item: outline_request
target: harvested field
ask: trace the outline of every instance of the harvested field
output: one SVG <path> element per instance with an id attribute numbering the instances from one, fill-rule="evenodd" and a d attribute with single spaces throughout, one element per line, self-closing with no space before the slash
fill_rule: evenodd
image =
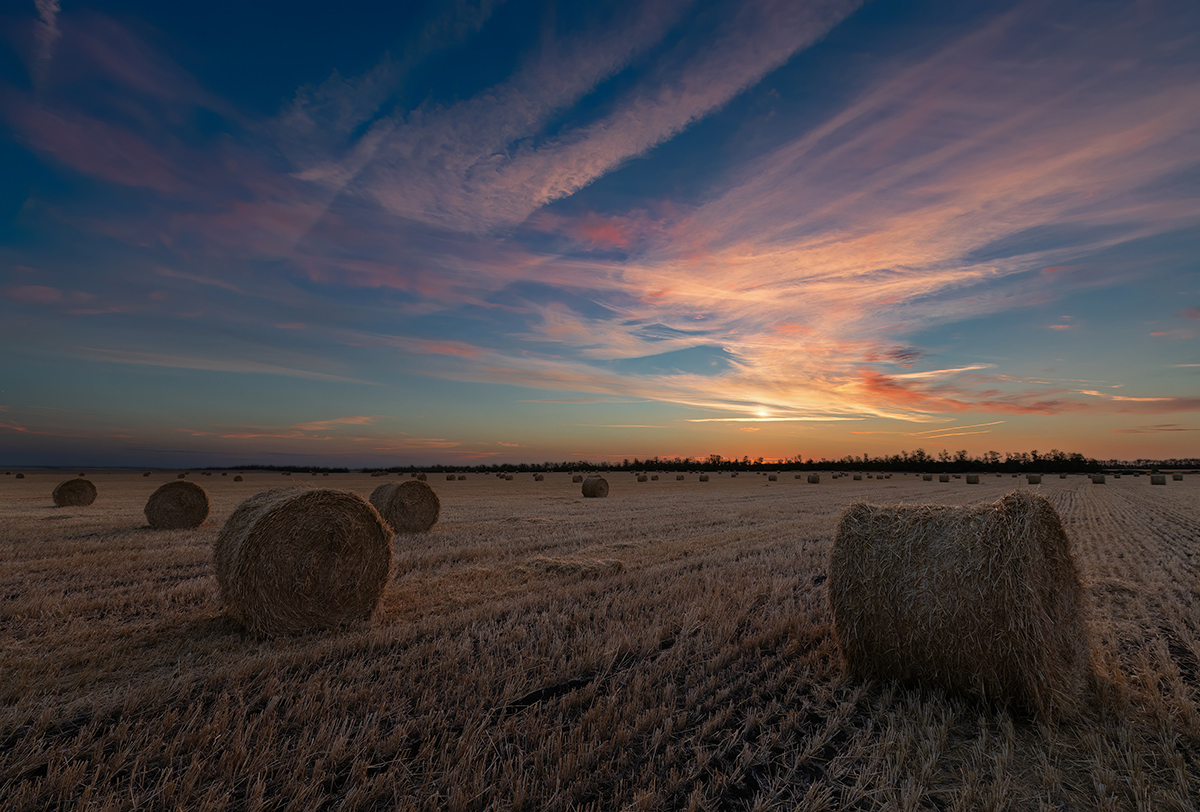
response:
<path id="1" fill-rule="evenodd" d="M 0 658 L 0 806 L 7 810 L 102 808 L 489 809 L 1192 809 L 1200 790 L 1200 477 L 1153 488 L 1147 478 L 1127 477 L 1097 488 L 1084 476 L 1032 486 L 1006 477 L 931 486 L 915 476 L 856 482 L 846 476 L 809 488 L 804 479 L 718 476 L 651 489 L 614 474 L 608 499 L 585 499 L 569 474 L 547 474 L 544 482 L 474 477 L 442 492 L 442 518 L 417 544 L 400 546 L 374 622 L 341 631 L 262 639 L 246 635 L 220 608 L 212 561 L 212 541 L 235 506 L 265 484 L 211 479 L 209 519 L 195 530 L 153 531 L 144 527 L 143 505 L 156 486 L 139 473 L 102 473 L 104 505 L 55 508 L 49 494 L 64 472 L 32 472 L 26 480 L 0 479 Z M 1015 487 L 1034 489 L 1052 501 L 1075 548 L 1100 675 L 1098 694 L 1075 721 L 1050 723 L 1004 709 L 885 683 L 860 684 L 846 679 L 832 634 L 826 583 L 828 557 L 839 515 L 852 501 L 962 504 L 994 501 Z M 375 484 L 368 474 L 333 474 L 321 484 L 369 496 Z"/>

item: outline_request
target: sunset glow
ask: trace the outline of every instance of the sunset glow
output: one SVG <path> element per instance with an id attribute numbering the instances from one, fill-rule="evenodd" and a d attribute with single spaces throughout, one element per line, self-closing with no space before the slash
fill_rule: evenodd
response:
<path id="1" fill-rule="evenodd" d="M 14 183 L 3 193 L 0 292 L 6 350 L 0 363 L 0 444 L 10 465 L 397 464 L 673 456 L 827 457 L 915 449 L 1073 450 L 1098 458 L 1200 457 L 1200 10 L 1194 2 L 799 3 L 745 2 L 350 4 L 309 14 L 256 4 L 237 22 L 171 4 L 33 4 L 1 19 L 15 57 L 0 67 L 1 164 Z"/>

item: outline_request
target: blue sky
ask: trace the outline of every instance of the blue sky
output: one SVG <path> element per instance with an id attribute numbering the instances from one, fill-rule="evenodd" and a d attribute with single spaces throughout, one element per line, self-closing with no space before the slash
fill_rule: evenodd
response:
<path id="1" fill-rule="evenodd" d="M 1200 456 L 1200 6 L 1192 2 L 683 2 L 596 3 L 490 2 L 319 5 L 36 2 L 10 5 L 0 23 L 0 331 L 0 454 L 9 464 L 180 465 L 268 462 L 358 465 L 689 455 L 833 457 L 904 450 L 1070 450 L 1100 457 Z"/>

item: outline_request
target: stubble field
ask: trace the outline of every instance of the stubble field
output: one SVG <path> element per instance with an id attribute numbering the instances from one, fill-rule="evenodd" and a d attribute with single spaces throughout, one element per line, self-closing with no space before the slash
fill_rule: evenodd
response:
<path id="1" fill-rule="evenodd" d="M 566 473 L 506 481 L 475 473 L 463 482 L 429 478 L 442 500 L 442 518 L 430 534 L 396 536 L 393 576 L 372 622 L 335 631 L 271 639 L 251 638 L 222 613 L 211 561 L 211 543 L 238 502 L 261 490 L 292 485 L 351 489 L 365 496 L 383 480 L 359 474 L 188 477 L 207 489 L 213 506 L 206 524 L 191 531 L 150 531 L 141 512 L 149 493 L 175 474 L 89 473 L 100 494 L 93 506 L 54 508 L 49 494 L 71 471 L 0 477 L 0 807 L 7 809 L 599 809 L 1086 809 L 1191 810 L 1200 793 L 1200 476 L 1154 488 L 1145 476 L 1092 485 L 1086 477 L 1047 477 L 1039 487 L 1008 477 L 938 483 L 899 473 L 887 480 L 807 481 L 742 474 L 637 483 L 631 474 L 610 474 L 608 499 L 584 499 Z M 1099 677 L 1087 711 L 1078 719 L 1051 724 L 1014 711 L 890 684 L 857 684 L 844 678 L 826 599 L 826 562 L 840 512 L 853 501 L 961 504 L 995 500 L 1020 484 L 1048 497 L 1061 514 L 1084 580 Z"/>

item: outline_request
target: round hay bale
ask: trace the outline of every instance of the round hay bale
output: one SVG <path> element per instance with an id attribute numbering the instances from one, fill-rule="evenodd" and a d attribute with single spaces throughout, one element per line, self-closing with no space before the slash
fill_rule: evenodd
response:
<path id="1" fill-rule="evenodd" d="M 446 475 L 446 481 L 456 481 L 456 476 L 453 474 L 450 474 Z"/>
<path id="2" fill-rule="evenodd" d="M 584 497 L 593 498 L 600 498 L 607 497 L 609 490 L 609 486 L 607 480 L 602 477 L 597 476 L 593 476 L 584 480 L 581 490 Z"/>
<path id="3" fill-rule="evenodd" d="M 1183 481 L 1183 474 L 1179 473 L 1175 473 L 1171 475 L 1173 481 Z"/>
<path id="4" fill-rule="evenodd" d="M 369 618 L 378 603 L 390 575 L 392 554 L 391 532 L 379 514 L 357 494 L 337 490 L 289 488 L 263 492 L 246 499 L 232 513 L 221 530 L 214 545 L 214 561 L 221 600 L 232 615 L 254 633 L 283 634 L 336 626 L 351 621 Z"/>
<path id="5" fill-rule="evenodd" d="M 776 474 L 772 474 L 768 475 L 768 481 L 778 481 L 778 475 Z"/>
<path id="6" fill-rule="evenodd" d="M 97 490 L 92 482 L 83 478 L 73 478 L 60 483 L 53 491 L 53 500 L 56 506 L 89 506 L 96 500 Z"/>
<path id="7" fill-rule="evenodd" d="M 932 474 L 923 474 L 922 476 L 922 480 L 925 481 L 932 481 Z"/>
<path id="8" fill-rule="evenodd" d="M 950 480 L 950 476 L 946 474 L 940 474 L 938 477 L 938 481 L 942 483 L 948 483 Z"/>
<path id="9" fill-rule="evenodd" d="M 1059 476 L 1060 479 L 1066 479 L 1068 475 L 1060 473 Z"/>
<path id="10" fill-rule="evenodd" d="M 177 479 L 183 479 L 188 475 L 185 473 L 181 473 L 177 474 Z"/>
<path id="11" fill-rule="evenodd" d="M 83 478 L 86 477 L 86 472 L 79 472 L 78 476 L 79 478 Z"/>
<path id="12" fill-rule="evenodd" d="M 151 472 L 149 471 L 143 472 L 143 477 L 147 477 L 151 476 Z"/>
<path id="13" fill-rule="evenodd" d="M 1166 479 L 1165 475 L 1157 475 L 1151 474 L 1151 485 L 1166 485 Z"/>
<path id="14" fill-rule="evenodd" d="M 458 475 L 457 480 L 460 481 L 464 481 L 467 479 L 466 475 Z"/>
<path id="15" fill-rule="evenodd" d="M 1033 474 L 1029 474 L 1027 477 L 1027 484 L 1041 484 L 1042 479 L 1041 475 Z"/>
<path id="16" fill-rule="evenodd" d="M 25 478 L 25 474 L 21 472 L 19 472 L 15 474 L 14 478 L 17 479 L 23 479 Z"/>
<path id="17" fill-rule="evenodd" d="M 234 477 L 233 481 L 236 482 L 242 482 L 244 478 L 240 475 L 238 475 Z"/>
<path id="18" fill-rule="evenodd" d="M 1095 474 L 1091 476 L 1091 480 L 1092 484 L 1105 484 L 1106 480 L 1105 475 L 1101 474 Z"/>
<path id="19" fill-rule="evenodd" d="M 637 476 L 637 482 L 647 482 L 649 478 L 646 475 L 642 474 Z"/>
<path id="20" fill-rule="evenodd" d="M 285 476 L 292 476 L 292 473 L 290 472 L 282 472 L 282 475 Z"/>
<path id="21" fill-rule="evenodd" d="M 371 494 L 370 501 L 394 532 L 426 532 L 436 523 L 440 514 L 440 501 L 436 493 L 425 482 L 418 480 L 396 482 L 379 485 Z"/>
<path id="22" fill-rule="evenodd" d="M 970 474 L 966 476 L 966 484 L 979 484 L 980 480 L 978 475 Z"/>
<path id="23" fill-rule="evenodd" d="M 327 472 L 322 472 L 322 476 L 326 476 L 325 477 L 329 476 L 329 473 Z"/>
<path id="24" fill-rule="evenodd" d="M 659 475 L 655 474 L 650 476 L 651 481 L 658 481 L 659 479 Z"/>
<path id="25" fill-rule="evenodd" d="M 503 477 L 507 481 L 513 481 L 514 479 L 514 475 L 512 474 L 508 474 Z"/>
<path id="26" fill-rule="evenodd" d="M 164 530 L 187 529 L 199 526 L 207 518 L 210 507 L 208 495 L 199 485 L 188 481 L 177 481 L 161 485 L 149 498 L 144 508 L 144 513 L 150 528 Z"/>
<path id="27" fill-rule="evenodd" d="M 701 474 L 698 478 L 700 482 L 708 482 L 710 478 L 708 474 Z"/>
<path id="28" fill-rule="evenodd" d="M 677 474 L 675 478 L 677 482 L 678 481 L 684 481 L 685 479 L 685 475 L 681 474 Z"/>
<path id="29" fill-rule="evenodd" d="M 582 483 L 584 479 L 582 475 L 574 475 L 572 478 L 572 483 Z"/>
<path id="30" fill-rule="evenodd" d="M 731 478 L 734 478 L 738 476 L 738 472 L 732 472 L 731 474 Z"/>
<path id="31" fill-rule="evenodd" d="M 863 477 L 862 476 L 861 474 L 854 474 L 852 478 L 854 482 L 855 481 L 861 481 Z"/>
<path id="32" fill-rule="evenodd" d="M 812 473 L 807 476 L 807 484 L 820 484 L 820 475 L 816 473 Z"/>
<path id="33" fill-rule="evenodd" d="M 545 478 L 543 474 L 536 474 L 534 477 L 534 481 L 544 481 Z"/>
<path id="34" fill-rule="evenodd" d="M 421 473 L 417 474 L 416 479 L 423 482 L 427 481 L 427 475 L 424 473 Z"/>
<path id="35" fill-rule="evenodd" d="M 1114 474 L 1113 475 L 1114 479 L 1120 479 L 1122 474 L 1116 473 Z"/>
<path id="36" fill-rule="evenodd" d="M 1069 716 L 1085 702 L 1092 661 L 1082 606 L 1082 589 L 1069 541 L 1051 503 L 1036 493 L 1016 490 L 994 503 L 970 506 L 914 505 L 880 506 L 853 504 L 842 515 L 831 554 L 828 584 L 835 634 L 853 677 L 895 679 L 1025 706 L 1048 717 Z"/>

